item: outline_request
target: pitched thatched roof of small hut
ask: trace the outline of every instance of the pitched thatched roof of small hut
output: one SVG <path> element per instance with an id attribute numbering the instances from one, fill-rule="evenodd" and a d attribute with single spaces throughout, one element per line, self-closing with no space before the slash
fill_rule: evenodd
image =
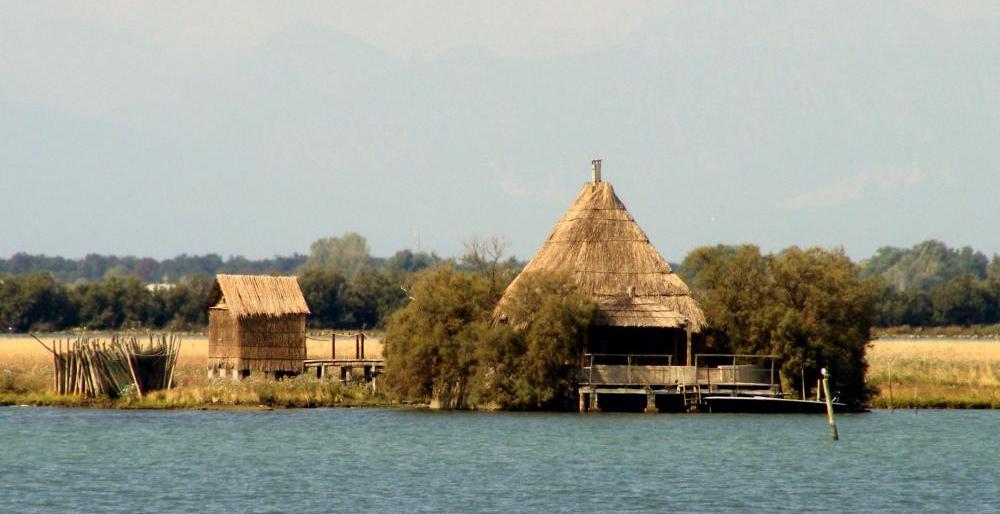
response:
<path id="1" fill-rule="evenodd" d="M 288 315 L 309 314 L 310 312 L 298 283 L 296 277 L 281 277 L 246 275 L 229 275 L 219 274 L 216 279 L 209 296 L 208 306 L 216 306 L 223 302 L 233 318 L 242 319 L 253 317 L 278 317 Z"/>
<path id="2" fill-rule="evenodd" d="M 583 292 L 592 296 L 598 304 L 596 326 L 679 328 L 690 322 L 693 331 L 700 331 L 705 324 L 705 316 L 686 285 L 671 269 L 630 214 L 609 183 L 600 181 L 598 174 L 594 182 L 586 183 L 574 203 L 556 224 L 542 246 L 508 288 L 497 309 L 498 316 L 503 317 L 504 306 L 524 275 L 539 271 L 569 273 Z"/>

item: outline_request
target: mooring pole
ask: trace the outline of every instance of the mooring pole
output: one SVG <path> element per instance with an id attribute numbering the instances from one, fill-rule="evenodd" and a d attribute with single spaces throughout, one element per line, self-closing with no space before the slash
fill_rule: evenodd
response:
<path id="1" fill-rule="evenodd" d="M 821 373 L 823 377 L 822 382 L 823 390 L 826 402 L 828 422 L 830 427 L 832 438 L 835 441 L 839 440 L 838 432 L 835 421 L 831 396 L 829 386 L 829 375 L 826 368 L 822 368 Z"/>
<path id="2" fill-rule="evenodd" d="M 889 412 L 893 414 L 893 401 L 892 378 L 892 361 L 890 360 L 888 367 L 888 381 L 889 403 Z"/>

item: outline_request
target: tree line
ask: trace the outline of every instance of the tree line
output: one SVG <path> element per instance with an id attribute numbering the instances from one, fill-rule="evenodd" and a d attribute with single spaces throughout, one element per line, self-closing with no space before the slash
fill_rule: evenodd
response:
<path id="1" fill-rule="evenodd" d="M 313 313 L 309 322 L 316 327 L 381 327 L 390 313 L 404 303 L 413 273 L 449 261 L 460 271 L 488 273 L 501 267 L 518 269 L 520 262 L 503 256 L 504 244 L 499 240 L 469 240 L 464 256 L 446 260 L 433 254 L 402 249 L 389 257 L 373 257 L 364 236 L 354 233 L 313 241 L 308 254 L 252 260 L 237 256 L 224 259 L 217 255 L 193 256 L 184 255 L 162 261 L 146 258 L 89 255 L 79 260 L 22 254 L 0 260 L 0 324 L 4 330 L 61 329 L 78 326 L 99 329 L 139 326 L 157 328 L 197 328 L 206 324 L 202 303 L 215 273 L 297 274 Z M 874 324 L 878 327 L 902 326 L 925 327 L 1000 323 L 1000 256 L 989 257 L 968 247 L 954 248 L 932 239 L 907 248 L 883 247 L 875 255 L 856 264 L 860 278 L 870 279 L 875 289 Z M 684 276 L 700 249 L 689 254 L 675 269 Z M 146 284 L 168 283 L 171 287 L 148 290 Z"/>
<path id="2" fill-rule="evenodd" d="M 309 326 L 327 328 L 371 328 L 383 326 L 388 315 L 403 303 L 413 273 L 445 261 L 434 254 L 402 250 L 387 258 L 373 257 L 364 237 L 353 232 L 337 237 L 321 239 L 311 244 L 309 256 L 278 257 L 256 261 L 234 256 L 224 261 L 217 256 L 192 257 L 184 256 L 160 262 L 148 259 L 89 256 L 79 261 L 21 254 L 0 263 L 8 271 L 0 273 L 0 330 L 11 332 L 50 331 L 77 328 L 100 330 L 135 328 L 197 330 L 207 326 L 206 301 L 216 273 L 278 274 L 296 274 L 311 311 Z M 470 271 L 501 264 L 518 265 L 510 258 L 502 263 L 491 257 L 489 245 L 478 240 L 470 240 L 465 256 L 451 260 L 460 270 Z M 157 278 L 163 271 L 174 278 L 164 282 Z"/>
<path id="3" fill-rule="evenodd" d="M 861 263 L 861 276 L 879 278 L 879 293 L 876 303 L 876 325 L 883 327 L 907 325 L 913 327 L 948 326 L 963 326 L 1000 323 L 1000 256 L 995 255 L 991 258 L 969 247 L 951 248 L 939 241 L 929 240 L 907 249 L 888 247 L 880 248 L 873 257 Z"/>

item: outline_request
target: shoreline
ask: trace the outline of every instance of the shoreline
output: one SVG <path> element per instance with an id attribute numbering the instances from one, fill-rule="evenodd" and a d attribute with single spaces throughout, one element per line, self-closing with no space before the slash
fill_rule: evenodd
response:
<path id="1" fill-rule="evenodd" d="M 412 410 L 433 410 L 428 403 L 401 402 L 384 397 L 348 398 L 333 398 L 322 400 L 305 400 L 295 395 L 272 398 L 258 402 L 241 400 L 235 401 L 195 402 L 165 397 L 171 391 L 150 392 L 150 396 L 141 400 L 133 397 L 115 399 L 105 398 L 92 398 L 74 395 L 64 396 L 51 393 L 0 393 L 0 407 L 42 407 L 76 409 L 212 411 L 259 412 L 290 409 L 341 408 L 378 408 Z M 946 397 L 922 399 L 894 399 L 891 405 L 887 397 L 877 396 L 859 412 L 871 410 L 1000 410 L 1000 401 L 987 398 L 972 398 Z M 538 411 L 560 413 L 565 411 Z"/>

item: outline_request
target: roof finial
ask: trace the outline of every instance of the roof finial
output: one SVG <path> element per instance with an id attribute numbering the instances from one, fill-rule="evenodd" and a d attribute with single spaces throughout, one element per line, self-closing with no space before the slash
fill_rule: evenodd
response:
<path id="1" fill-rule="evenodd" d="M 597 183 L 601 182 L 601 167 L 602 159 L 593 159 L 592 162 L 592 170 L 593 182 Z"/>

